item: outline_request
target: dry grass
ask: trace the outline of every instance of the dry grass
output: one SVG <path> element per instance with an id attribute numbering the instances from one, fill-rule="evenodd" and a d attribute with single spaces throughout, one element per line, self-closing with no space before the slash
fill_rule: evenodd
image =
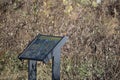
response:
<path id="1" fill-rule="evenodd" d="M 46 1 L 40 0 L 9 0 L 9 2 L 0 2 L 0 59 L 0 80 L 26 80 L 27 78 L 27 62 L 24 62 L 24 64 L 17 59 L 18 53 L 19 53 L 25 48 L 26 44 L 35 37 L 38 33 L 52 35 L 57 35 L 61 36 L 65 35 L 69 37 L 67 44 L 63 47 L 62 52 L 63 53 L 61 59 L 61 80 L 119 80 L 120 78 L 120 22 L 120 6 L 119 8 L 120 4 L 119 2 L 110 2 L 110 0 L 107 0 L 98 5 L 97 6 L 93 5 L 93 2 L 89 2 L 89 4 L 84 4 L 79 1 L 81 0 L 74 0 L 76 1 L 68 0 L 44 0 Z M 38 64 L 38 80 L 50 80 L 51 76 L 51 62 L 46 65 L 45 65 L 41 63 Z"/>

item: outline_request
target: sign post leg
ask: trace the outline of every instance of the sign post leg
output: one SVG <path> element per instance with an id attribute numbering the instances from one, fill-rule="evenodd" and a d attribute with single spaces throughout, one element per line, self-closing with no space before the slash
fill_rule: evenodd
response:
<path id="1" fill-rule="evenodd" d="M 53 49 L 53 53 L 52 64 L 52 80 L 60 80 L 60 49 L 55 49 L 54 51 Z"/>
<path id="2" fill-rule="evenodd" d="M 36 75 L 37 77 L 36 70 L 37 61 L 33 60 L 29 60 L 28 63 L 28 80 L 36 80 Z"/>

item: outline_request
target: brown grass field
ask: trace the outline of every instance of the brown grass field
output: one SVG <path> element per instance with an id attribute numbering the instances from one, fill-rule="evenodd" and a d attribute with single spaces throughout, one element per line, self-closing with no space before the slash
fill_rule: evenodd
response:
<path id="1" fill-rule="evenodd" d="M 120 1 L 118 0 L 104 0 L 100 3 L 96 3 L 96 0 L 0 0 L 0 80 L 27 80 L 28 75 L 27 74 L 27 61 L 23 61 L 21 62 L 18 58 L 18 54 L 20 54 L 31 40 L 39 33 L 44 34 L 58 36 L 67 36 L 70 38 L 69 39 L 62 49 L 61 60 L 61 80 L 120 80 Z M 40 80 L 51 80 L 51 60 L 48 64 L 44 64 L 40 62 L 38 62 L 37 73 L 37 79 Z"/>

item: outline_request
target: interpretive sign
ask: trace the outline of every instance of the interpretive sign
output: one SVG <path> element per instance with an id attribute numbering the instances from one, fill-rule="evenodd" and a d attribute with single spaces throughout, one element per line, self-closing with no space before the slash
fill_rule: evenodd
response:
<path id="1" fill-rule="evenodd" d="M 52 80 L 60 80 L 60 48 L 63 46 L 67 39 L 67 37 L 53 36 L 43 35 L 39 34 L 39 36 L 38 34 L 32 42 L 31 40 L 31 42 L 22 53 L 18 56 L 20 60 L 25 59 L 29 60 L 28 65 L 28 80 L 36 80 L 36 67 L 37 61 L 41 61 L 45 63 L 47 63 L 51 58 L 52 60 Z"/>

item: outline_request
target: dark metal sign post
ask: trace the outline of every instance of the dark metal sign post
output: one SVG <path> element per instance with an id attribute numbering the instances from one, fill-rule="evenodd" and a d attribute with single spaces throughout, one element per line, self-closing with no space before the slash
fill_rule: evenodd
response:
<path id="1" fill-rule="evenodd" d="M 37 35 L 35 39 L 32 41 L 31 42 L 22 53 L 18 56 L 20 60 L 27 59 L 28 61 L 28 80 L 36 80 L 37 72 L 36 74 L 37 70 L 37 61 L 42 61 L 43 63 L 47 63 L 51 58 L 52 60 L 52 80 L 60 80 L 60 56 L 61 48 L 65 43 L 67 39 L 67 37 L 53 36 L 44 35 L 38 34 L 40 35 Z"/>
<path id="2" fill-rule="evenodd" d="M 53 65 L 52 63 L 52 79 L 55 80 L 60 80 L 60 49 L 56 49 L 58 50 L 54 50 L 53 54 L 57 53 L 57 54 L 53 56 L 52 61 Z"/>
<path id="3" fill-rule="evenodd" d="M 37 68 L 36 64 L 37 66 L 37 61 L 33 60 L 29 60 L 28 63 L 28 80 L 36 80 L 37 73 L 36 66 Z"/>

